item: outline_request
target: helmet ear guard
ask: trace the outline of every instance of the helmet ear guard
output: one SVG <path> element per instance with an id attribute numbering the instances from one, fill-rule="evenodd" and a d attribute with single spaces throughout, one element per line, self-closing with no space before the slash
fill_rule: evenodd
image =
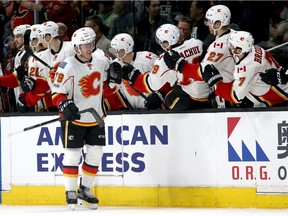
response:
<path id="1" fill-rule="evenodd" d="M 125 33 L 121 33 L 116 35 L 112 38 L 110 45 L 111 45 L 111 47 L 109 51 L 119 58 L 118 53 L 122 50 L 124 50 L 124 56 L 121 56 L 121 58 L 123 58 L 129 53 L 133 51 L 134 45 L 134 41 L 132 37 L 129 34 Z"/>
<path id="2" fill-rule="evenodd" d="M 236 32 L 232 32 L 229 38 L 229 42 L 232 48 L 232 51 L 237 48 L 241 48 L 242 50 L 240 54 L 236 54 L 233 52 L 234 55 L 239 55 L 241 54 L 250 52 L 254 43 L 254 39 L 251 33 L 244 31 L 234 31 Z"/>
<path id="3" fill-rule="evenodd" d="M 230 9 L 224 5 L 217 5 L 210 7 L 207 11 L 205 17 L 206 19 L 204 20 L 210 20 L 211 24 L 213 25 L 216 21 L 220 21 L 221 22 L 221 26 L 227 26 L 230 24 L 231 14 Z"/>
<path id="4" fill-rule="evenodd" d="M 30 45 L 33 47 L 35 47 L 39 45 L 40 41 L 40 36 L 38 32 L 39 27 L 40 29 L 41 24 L 35 24 L 30 27 L 31 31 L 30 36 Z M 35 38 L 37 40 L 37 44 L 36 45 L 32 45 L 34 44 L 32 43 Z"/>
<path id="5" fill-rule="evenodd" d="M 79 51 L 80 49 L 80 45 L 82 45 L 92 43 L 94 45 L 93 43 L 94 39 L 89 33 L 89 31 L 87 31 L 86 27 L 76 30 L 73 34 L 71 40 L 71 42 L 74 48 L 77 47 Z M 78 52 L 74 49 L 74 50 L 76 53 L 77 54 L 82 54 Z"/>
<path id="6" fill-rule="evenodd" d="M 47 34 L 51 35 L 51 40 L 48 42 L 46 43 L 50 43 L 52 39 L 58 36 L 59 34 L 58 32 L 59 28 L 57 24 L 55 22 L 51 21 L 47 21 L 47 22 L 42 23 L 40 28 L 38 30 L 39 35 L 44 39 Z"/>
<path id="7" fill-rule="evenodd" d="M 157 29 L 155 37 L 156 42 L 165 50 L 170 47 L 178 43 L 180 38 L 180 32 L 178 28 L 175 25 L 171 24 L 163 24 Z"/>

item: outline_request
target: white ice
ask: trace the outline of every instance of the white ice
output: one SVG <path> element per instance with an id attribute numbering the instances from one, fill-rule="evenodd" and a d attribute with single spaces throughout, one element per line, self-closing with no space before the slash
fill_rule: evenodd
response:
<path id="1" fill-rule="evenodd" d="M 77 215 L 80 216 L 87 216 L 91 215 L 95 216 L 108 215 L 116 215 L 114 216 L 123 215 L 158 215 L 167 216 L 171 215 L 176 216 L 180 215 L 199 216 L 253 216 L 288 216 L 288 209 L 258 209 L 250 208 L 252 209 L 236 208 L 160 208 L 128 207 L 105 207 L 99 206 L 97 210 L 92 210 L 88 208 L 84 207 L 78 207 L 73 211 L 69 210 L 67 206 L 22 206 L 0 205 L 0 215 L 3 216 L 42 216 L 69 216 Z"/>

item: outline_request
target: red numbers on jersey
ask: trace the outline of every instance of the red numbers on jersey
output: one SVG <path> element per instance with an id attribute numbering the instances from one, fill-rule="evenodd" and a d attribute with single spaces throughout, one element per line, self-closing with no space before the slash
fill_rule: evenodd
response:
<path id="1" fill-rule="evenodd" d="M 39 77 L 39 68 L 37 67 L 30 67 L 29 76 L 34 77 Z"/>
<path id="2" fill-rule="evenodd" d="M 224 54 L 222 53 L 211 52 L 210 51 L 209 56 L 207 59 L 208 61 L 217 62 L 222 58 Z"/>

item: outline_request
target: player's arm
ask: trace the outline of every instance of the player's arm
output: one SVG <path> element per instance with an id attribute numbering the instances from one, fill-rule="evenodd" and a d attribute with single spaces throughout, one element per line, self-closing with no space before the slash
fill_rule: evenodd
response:
<path id="1" fill-rule="evenodd" d="M 43 78 L 38 78 L 35 80 L 35 84 L 32 90 L 27 92 L 26 91 L 25 98 L 26 103 L 28 106 L 32 106 L 36 104 L 50 89 L 48 82 Z"/>
<path id="2" fill-rule="evenodd" d="M 14 88 L 19 86 L 20 84 L 20 83 L 17 78 L 17 74 L 16 73 L 12 73 L 12 74 L 5 76 L 1 76 L 0 79 L 0 86 L 4 86 L 10 88 Z"/>
<path id="3" fill-rule="evenodd" d="M 173 50 L 172 50 L 168 53 L 167 51 L 164 55 L 164 61 L 168 68 L 177 70 L 178 71 L 183 74 L 184 78 L 191 78 L 198 81 L 203 81 L 201 74 L 200 67 L 200 65 L 198 64 L 193 63 L 189 63 L 182 57 L 181 57 L 179 53 Z"/>

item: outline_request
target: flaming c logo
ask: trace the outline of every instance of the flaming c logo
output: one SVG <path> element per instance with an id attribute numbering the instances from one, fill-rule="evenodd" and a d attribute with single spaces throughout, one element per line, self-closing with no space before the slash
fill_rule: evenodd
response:
<path id="1" fill-rule="evenodd" d="M 92 95 L 96 95 L 99 94 L 100 90 L 100 81 L 101 75 L 99 72 L 95 72 L 81 78 L 78 85 L 81 86 L 81 91 L 83 96 L 86 98 Z"/>

